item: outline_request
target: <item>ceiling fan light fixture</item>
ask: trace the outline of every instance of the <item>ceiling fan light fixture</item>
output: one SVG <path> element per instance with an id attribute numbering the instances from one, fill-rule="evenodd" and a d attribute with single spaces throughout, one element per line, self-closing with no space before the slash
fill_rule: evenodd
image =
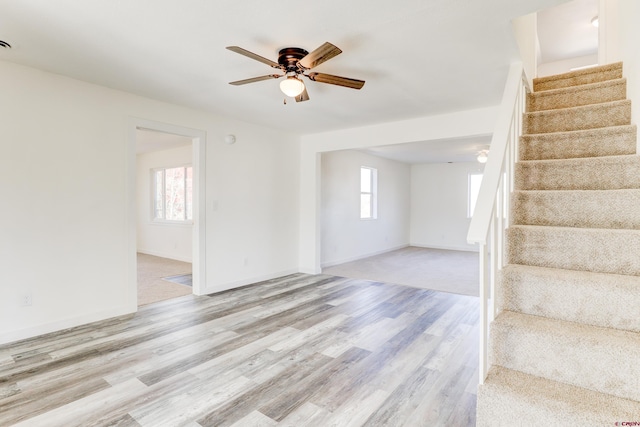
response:
<path id="1" fill-rule="evenodd" d="M 487 162 L 488 158 L 488 150 L 483 150 L 478 154 L 477 159 L 478 162 L 483 164 Z"/>
<path id="2" fill-rule="evenodd" d="M 305 89 L 304 83 L 301 80 L 294 76 L 288 76 L 285 80 L 281 81 L 280 86 L 281 91 L 287 96 L 291 97 L 295 97 L 301 94 Z"/>

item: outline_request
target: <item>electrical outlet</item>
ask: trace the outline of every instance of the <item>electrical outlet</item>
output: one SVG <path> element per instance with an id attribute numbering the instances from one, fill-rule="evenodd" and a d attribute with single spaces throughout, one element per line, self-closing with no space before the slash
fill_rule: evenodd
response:
<path id="1" fill-rule="evenodd" d="M 31 306 L 33 302 L 32 294 L 30 293 L 26 293 L 28 294 L 23 294 L 21 299 L 22 303 L 22 306 Z"/>

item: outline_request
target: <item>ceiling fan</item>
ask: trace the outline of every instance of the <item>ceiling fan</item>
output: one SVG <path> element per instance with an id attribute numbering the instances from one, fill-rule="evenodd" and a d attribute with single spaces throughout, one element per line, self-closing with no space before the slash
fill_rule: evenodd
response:
<path id="1" fill-rule="evenodd" d="M 361 89 L 366 81 L 308 71 L 317 66 L 342 53 L 340 49 L 329 42 L 325 43 L 310 53 L 302 48 L 292 47 L 283 48 L 279 52 L 278 63 L 237 46 L 228 46 L 227 49 L 268 65 L 273 68 L 281 70 L 284 74 L 271 74 L 263 76 L 230 82 L 231 85 L 241 85 L 266 80 L 287 77 L 280 84 L 280 88 L 286 96 L 295 98 L 296 102 L 309 101 L 309 96 L 305 86 L 300 76 L 303 76 L 313 81 L 341 86 L 356 89 Z"/>

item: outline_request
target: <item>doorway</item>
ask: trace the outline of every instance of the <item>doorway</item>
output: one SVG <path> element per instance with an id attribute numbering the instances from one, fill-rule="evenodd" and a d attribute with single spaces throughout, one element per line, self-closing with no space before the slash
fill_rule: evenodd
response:
<path id="1" fill-rule="evenodd" d="M 205 243 L 204 187 L 205 181 L 205 133 L 202 131 L 139 119 L 132 119 L 129 128 L 130 141 L 129 154 L 129 219 L 130 301 L 135 307 L 188 294 L 205 294 Z M 147 289 L 139 288 L 139 283 Z"/>
<path id="2" fill-rule="evenodd" d="M 137 264 L 138 306 L 186 295 L 192 293 L 193 190 L 193 145 L 192 138 L 165 132 L 138 128 L 136 132 L 137 208 Z"/>

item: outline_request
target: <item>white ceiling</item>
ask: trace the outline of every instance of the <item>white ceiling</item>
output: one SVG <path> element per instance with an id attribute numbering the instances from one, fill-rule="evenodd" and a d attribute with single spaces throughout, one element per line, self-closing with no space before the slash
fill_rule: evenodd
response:
<path id="1" fill-rule="evenodd" d="M 477 156 L 480 151 L 489 149 L 491 139 L 490 135 L 485 137 L 464 138 L 448 139 L 425 141 L 383 146 L 372 147 L 360 150 L 369 154 L 409 164 L 437 163 L 458 162 L 470 162 L 475 161 Z"/>
<path id="2" fill-rule="evenodd" d="M 563 3 L 567 0 L 348 0 L 326 0 L 319 2 L 270 2 L 259 0 L 3 0 L 0 4 L 0 39 L 10 43 L 13 49 L 0 49 L 0 60 L 18 63 L 143 96 L 300 134 L 307 134 L 495 105 L 499 103 L 509 64 L 518 57 L 511 29 L 512 18 Z M 311 50 L 328 41 L 343 49 L 342 54 L 317 67 L 316 71 L 367 80 L 361 91 L 314 82 L 307 84 L 311 100 L 303 103 L 288 102 L 285 106 L 276 79 L 241 86 L 231 86 L 227 82 L 273 73 L 268 66 L 227 50 L 224 46 L 237 45 L 275 61 L 279 50 L 290 45 Z"/>
<path id="3" fill-rule="evenodd" d="M 573 57 L 592 55 L 597 54 L 598 48 L 598 29 L 591 24 L 591 20 L 598 15 L 599 5 L 597 0 L 573 0 L 571 1 L 539 12 L 537 17 L 538 25 L 538 34 L 541 55 L 540 62 L 545 63 L 558 61 Z"/>

